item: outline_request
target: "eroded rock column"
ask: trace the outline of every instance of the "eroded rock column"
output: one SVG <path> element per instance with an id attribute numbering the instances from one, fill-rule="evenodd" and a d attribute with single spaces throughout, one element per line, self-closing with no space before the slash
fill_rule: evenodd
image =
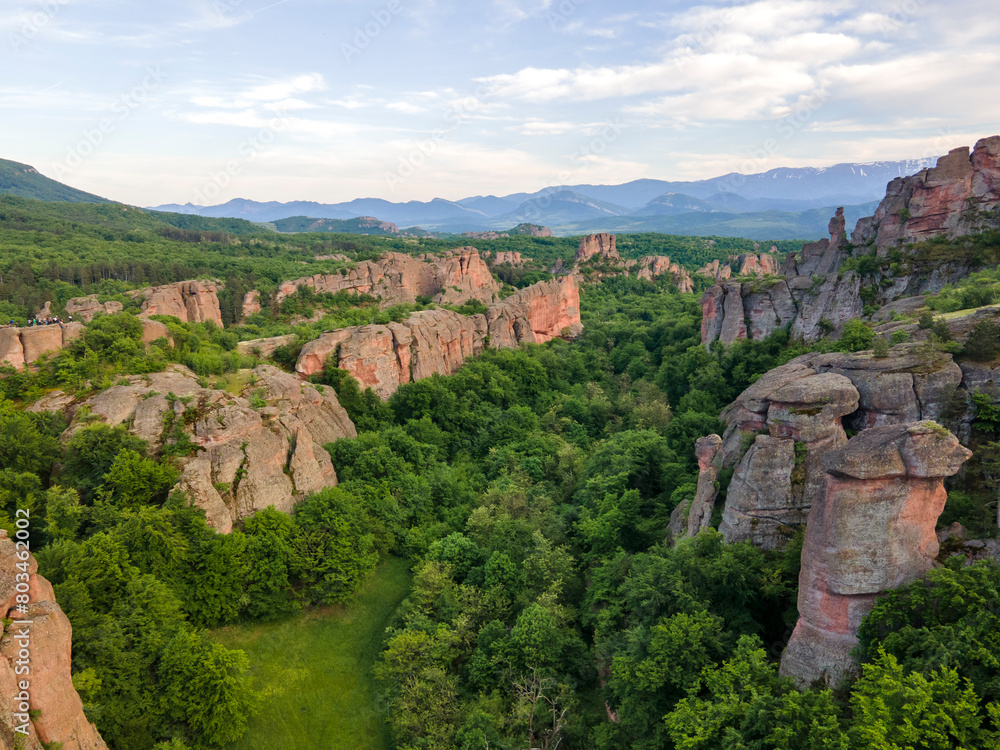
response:
<path id="1" fill-rule="evenodd" d="M 949 431 L 930 421 L 870 428 L 824 456 L 825 482 L 809 513 L 803 549 L 798 598 L 799 620 L 781 660 L 781 674 L 791 677 L 803 688 L 819 680 L 833 686 L 858 668 L 851 654 L 858 642 L 857 631 L 864 616 L 871 610 L 879 594 L 918 579 L 931 568 L 940 548 L 934 530 L 947 498 L 942 479 L 954 475 L 971 455 Z"/>

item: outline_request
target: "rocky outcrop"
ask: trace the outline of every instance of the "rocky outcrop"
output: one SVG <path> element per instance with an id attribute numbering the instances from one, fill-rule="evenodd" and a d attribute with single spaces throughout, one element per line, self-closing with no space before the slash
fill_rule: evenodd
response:
<path id="1" fill-rule="evenodd" d="M 590 234 L 582 238 L 576 255 L 574 259 L 575 264 L 584 263 L 595 257 L 599 257 L 607 259 L 620 259 L 616 246 L 616 235 L 607 233 Z"/>
<path id="2" fill-rule="evenodd" d="M 49 399 L 50 406 L 74 415 L 83 405 L 89 420 L 95 416 L 110 425 L 127 424 L 131 433 L 147 441 L 154 453 L 167 444 L 176 444 L 181 433 L 194 447 L 194 454 L 179 460 L 182 472 L 176 489 L 185 491 L 192 503 L 204 509 L 210 526 L 225 534 L 240 520 L 270 505 L 288 513 L 306 495 L 337 483 L 335 470 L 323 445 L 336 439 L 356 436 L 356 429 L 332 389 L 303 383 L 296 377 L 267 364 L 254 369 L 251 382 L 239 397 L 226 391 L 202 387 L 194 373 L 178 364 L 164 372 L 131 377 L 128 385 L 120 384 L 78 403 Z"/>
<path id="3" fill-rule="evenodd" d="M 498 251 L 493 260 L 494 265 L 509 264 L 513 266 L 520 266 L 524 264 L 524 261 L 520 252 L 512 251 Z"/>
<path id="4" fill-rule="evenodd" d="M 298 338 L 296 334 L 288 334 L 281 336 L 244 341 L 237 344 L 237 350 L 239 353 L 247 356 L 252 355 L 260 357 L 271 357 L 278 348 L 294 344 Z"/>
<path id="5" fill-rule="evenodd" d="M 450 375 L 470 357 L 482 352 L 487 344 L 495 348 L 511 348 L 523 343 L 542 343 L 558 336 L 571 336 L 580 333 L 579 292 L 577 278 L 569 276 L 533 285 L 490 307 L 485 315 L 464 316 L 447 310 L 430 310 L 417 312 L 401 323 L 353 327 L 327 333 L 303 347 L 296 366 L 302 379 L 322 370 L 329 358 L 334 357 L 338 367 L 351 373 L 363 388 L 371 388 L 383 399 L 388 398 L 399 386 L 437 373 Z"/>
<path id="6" fill-rule="evenodd" d="M 54 324 L 21 328 L 11 327 L 0 329 L 0 365 L 12 367 L 19 370 L 38 361 L 44 355 L 55 354 L 81 335 L 83 330 L 82 324 L 75 322 L 61 325 Z"/>
<path id="7" fill-rule="evenodd" d="M 776 263 L 770 255 L 763 254 L 753 262 L 744 260 L 741 269 L 759 270 L 759 278 L 753 281 L 725 280 L 729 277 L 716 268 L 717 282 L 703 294 L 702 343 L 709 348 L 716 340 L 728 345 L 742 338 L 762 339 L 788 325 L 793 339 L 810 342 L 831 333 L 836 335 L 847 321 L 862 316 L 861 278 L 855 271 L 837 272 L 848 251 L 843 210 L 839 209 L 829 224 L 830 238 L 805 245 L 800 259 L 790 258 L 782 269 L 784 276 L 771 275 Z M 766 255 L 771 260 L 761 262 Z"/>
<path id="8" fill-rule="evenodd" d="M 74 298 L 67 301 L 65 307 L 67 313 L 82 322 L 89 322 L 98 314 L 112 314 L 123 311 L 124 307 L 122 303 L 113 300 L 100 304 L 97 293 L 86 296 Z"/>
<path id="9" fill-rule="evenodd" d="M 337 274 L 317 275 L 285 282 L 279 285 L 275 298 L 278 303 L 301 287 L 309 287 L 320 293 L 335 293 L 342 292 L 379 297 L 384 304 L 416 303 L 417 297 L 426 297 L 440 303 L 462 303 L 474 298 L 488 305 L 499 299 L 499 286 L 475 248 L 462 247 L 441 257 L 426 255 L 419 259 L 401 253 L 388 253 L 377 261 L 365 261 Z"/>
<path id="10" fill-rule="evenodd" d="M 57 745 L 65 750 L 107 750 L 106 744 L 84 714 L 82 701 L 73 686 L 71 675 L 71 652 L 72 634 L 70 622 L 57 603 L 51 586 L 47 580 L 37 574 L 37 565 L 33 557 L 28 557 L 27 594 L 29 601 L 24 611 L 18 611 L 17 604 L 20 560 L 15 545 L 4 530 L 0 530 L 0 608 L 5 619 L 0 647 L 0 746 L 7 748 L 23 747 L 27 750 L 36 750 Z M 23 670 L 26 656 L 30 661 L 27 674 Z"/>
<path id="11" fill-rule="evenodd" d="M 672 513 L 668 529 L 674 539 L 695 536 L 710 525 L 718 490 L 716 484 L 721 462 L 716 460 L 723 441 L 718 435 L 710 435 L 696 440 L 695 453 L 699 467 L 699 476 L 695 496 L 688 502 L 681 502 Z"/>
<path id="12" fill-rule="evenodd" d="M 141 317 L 149 317 L 153 315 L 164 315 L 176 317 L 183 322 L 190 323 L 212 322 L 222 328 L 223 322 L 217 292 L 220 285 L 215 282 L 198 280 L 178 282 L 167 285 L 142 289 L 127 294 L 142 300 Z"/>
<path id="13" fill-rule="evenodd" d="M 942 480 L 956 473 L 971 455 L 950 432 L 931 421 L 888 425 L 865 430 L 842 447 L 827 453 L 822 460 L 826 475 L 809 514 L 803 547 L 798 599 L 799 620 L 781 659 L 781 673 L 794 679 L 803 688 L 818 680 L 832 686 L 857 669 L 851 653 L 858 641 L 857 631 L 863 617 L 871 610 L 879 594 L 915 580 L 931 568 L 940 548 L 934 528 L 947 499 Z"/>
<path id="14" fill-rule="evenodd" d="M 246 318 L 254 314 L 260 313 L 262 309 L 260 302 L 260 292 L 256 290 L 252 290 L 244 295 L 241 307 L 241 320 Z"/>
<path id="15" fill-rule="evenodd" d="M 642 279 L 651 280 L 668 273 L 673 276 L 679 290 L 683 293 L 693 292 L 693 283 L 689 272 L 666 256 L 646 256 L 638 260 L 621 258 L 617 250 L 616 235 L 602 233 L 587 236 L 581 239 L 574 261 L 573 273 L 585 273 L 589 279 L 598 279 L 608 276 L 624 274 L 633 274 Z M 562 270 L 561 258 L 551 272 L 557 273 Z M 582 268 L 588 264 L 597 268 Z"/>
<path id="16" fill-rule="evenodd" d="M 939 160 L 936 167 L 924 170 L 913 176 L 896 179 L 889 183 L 886 195 L 873 216 L 860 219 L 852 235 L 852 243 L 857 246 L 874 246 L 882 256 L 894 247 L 939 236 L 954 238 L 997 226 L 996 210 L 1000 204 L 1000 135 L 979 140 L 971 154 L 968 147 L 953 150 Z"/>
<path id="17" fill-rule="evenodd" d="M 875 359 L 870 352 L 804 355 L 766 373 L 738 397 L 720 416 L 728 424 L 715 464 L 734 470 L 719 531 L 730 541 L 750 540 L 764 548 L 778 548 L 805 522 L 824 475 L 819 458 L 847 442 L 845 429 L 859 431 L 874 427 L 939 418 L 963 379 L 962 371 L 947 354 L 920 352 L 911 347 L 894 347 L 887 358 Z"/>
<path id="18" fill-rule="evenodd" d="M 728 263 L 724 263 L 719 260 L 714 260 L 699 269 L 695 273 L 717 282 L 725 281 L 734 275 L 741 276 L 757 276 L 776 275 L 780 272 L 777 260 L 774 255 L 768 253 L 752 254 L 730 256 Z"/>

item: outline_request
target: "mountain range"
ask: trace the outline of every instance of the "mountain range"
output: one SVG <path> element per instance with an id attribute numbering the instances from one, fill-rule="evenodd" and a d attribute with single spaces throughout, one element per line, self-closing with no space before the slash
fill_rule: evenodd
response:
<path id="1" fill-rule="evenodd" d="M 837 206 L 844 206 L 849 224 L 872 212 L 891 179 L 912 174 L 936 163 L 935 157 L 913 160 L 839 164 L 823 168 L 781 168 L 748 175 L 733 173 L 698 181 L 637 180 L 615 185 L 576 184 L 551 187 L 531 193 L 473 196 L 454 201 L 437 198 L 429 201 L 394 202 L 369 197 L 330 205 L 313 201 L 263 202 L 239 198 L 218 205 L 170 204 L 148 207 L 152 210 L 212 218 L 238 218 L 262 224 L 279 231 L 335 231 L 355 233 L 459 234 L 472 231 L 501 230 L 524 223 L 546 225 L 558 236 L 604 231 L 621 232 L 658 232 L 693 235 L 739 236 L 757 240 L 806 239 L 825 236 L 829 217 Z M 105 199 L 46 178 L 28 165 L 0 159 L 0 194 L 67 202 L 109 202 Z"/>
<path id="2" fill-rule="evenodd" d="M 668 231 L 674 233 L 736 235 L 762 239 L 824 236 L 830 210 L 845 205 L 849 221 L 871 212 L 871 204 L 883 197 L 887 182 L 934 165 L 936 158 L 911 160 L 840 164 L 823 168 L 781 168 L 750 175 L 732 173 L 700 181 L 671 181 L 643 179 L 616 185 L 577 184 L 551 187 L 531 193 L 515 193 L 503 196 L 479 195 L 453 201 L 441 199 L 395 203 L 381 199 L 359 199 L 335 204 L 301 201 L 282 203 L 235 199 L 220 205 L 167 204 L 152 209 L 214 217 L 237 217 L 259 222 L 272 222 L 292 216 L 343 220 L 372 215 L 382 221 L 439 232 L 457 233 L 473 230 L 501 229 L 525 222 L 544 224 L 560 235 L 599 231 Z"/>

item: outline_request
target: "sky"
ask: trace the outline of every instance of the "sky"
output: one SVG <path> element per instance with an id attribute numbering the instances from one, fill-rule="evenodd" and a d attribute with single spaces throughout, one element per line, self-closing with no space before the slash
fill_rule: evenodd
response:
<path id="1" fill-rule="evenodd" d="M 191 202 L 208 206 L 234 199 L 337 202 L 366 196 L 401 201 L 531 192 L 554 184 L 617 184 L 640 178 L 701 179 L 727 173 L 933 156 L 1000 132 L 1000 21 L 994 0 L 774 0 L 735 1 L 458 0 L 168 0 L 160 3 L 112 0 L 0 0 L 0 157 L 30 164 L 49 177 L 109 198 L 141 206 Z"/>

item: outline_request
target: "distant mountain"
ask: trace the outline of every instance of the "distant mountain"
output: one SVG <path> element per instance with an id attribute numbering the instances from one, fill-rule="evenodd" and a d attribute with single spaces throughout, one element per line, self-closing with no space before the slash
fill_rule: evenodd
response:
<path id="1" fill-rule="evenodd" d="M 4 194 L 52 202 L 91 203 L 110 203 L 107 199 L 73 188 L 42 175 L 33 167 L 12 161 L 0 159 L 0 194 Z"/>
<path id="2" fill-rule="evenodd" d="M 641 208 L 631 213 L 632 216 L 678 215 L 695 212 L 720 212 L 726 210 L 721 207 L 709 202 L 678 193 L 668 192 L 652 200 Z"/>
<path id="3" fill-rule="evenodd" d="M 671 231 L 695 234 L 719 233 L 717 228 L 783 225 L 795 237 L 824 236 L 825 231 L 798 234 L 803 228 L 817 225 L 809 216 L 812 211 L 839 206 L 854 206 L 881 199 L 888 182 L 935 164 L 935 158 L 860 164 L 845 163 L 821 168 L 781 168 L 750 175 L 732 173 L 705 180 L 683 182 L 643 179 L 617 185 L 577 185 L 552 187 L 531 193 L 514 193 L 506 196 L 478 195 L 454 201 L 439 199 L 398 203 L 377 199 L 360 199 L 334 204 L 300 201 L 288 203 L 264 202 L 236 199 L 217 206 L 172 205 L 156 207 L 161 210 L 215 217 L 236 217 L 258 222 L 274 222 L 284 218 L 309 216 L 315 219 L 350 220 L 367 215 L 398 226 L 419 226 L 428 231 L 459 234 L 470 231 L 498 231 L 522 222 L 543 224 L 562 234 L 584 227 L 593 231 L 629 226 L 665 226 Z M 723 219 L 723 215 L 742 215 L 743 220 Z"/>
<path id="4" fill-rule="evenodd" d="M 603 202 L 569 190 L 556 190 L 526 200 L 513 211 L 493 218 L 493 223 L 502 223 L 508 225 L 512 223 L 528 223 L 557 224 L 594 218 L 623 216 L 629 214 L 629 209 L 622 206 Z"/>
<path id="5" fill-rule="evenodd" d="M 738 237 L 756 240 L 802 240 L 817 239 L 827 236 L 827 225 L 838 206 L 828 206 L 799 212 L 766 211 L 749 213 L 697 212 L 666 216 L 629 216 L 600 220 L 583 221 L 552 227 L 558 237 L 604 231 L 622 233 L 654 232 L 683 235 Z M 849 232 L 860 217 L 872 215 L 878 205 L 878 201 L 844 207 Z"/>

